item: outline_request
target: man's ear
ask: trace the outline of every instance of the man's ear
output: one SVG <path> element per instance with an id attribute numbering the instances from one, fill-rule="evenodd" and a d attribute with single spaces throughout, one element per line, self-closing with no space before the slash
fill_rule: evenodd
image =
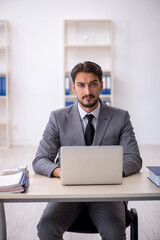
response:
<path id="1" fill-rule="evenodd" d="M 100 84 L 101 84 L 100 89 L 101 92 L 103 89 L 103 81 L 101 81 Z"/>
<path id="2" fill-rule="evenodd" d="M 75 85 L 76 84 L 72 83 L 72 87 L 74 94 L 75 92 Z"/>

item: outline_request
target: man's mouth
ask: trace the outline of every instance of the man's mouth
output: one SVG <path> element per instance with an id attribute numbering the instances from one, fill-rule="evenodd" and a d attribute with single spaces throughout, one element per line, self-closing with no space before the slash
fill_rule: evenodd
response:
<path id="1" fill-rule="evenodd" d="M 86 95 L 82 97 L 82 99 L 91 100 L 89 99 L 95 98 L 95 96 L 91 94 L 90 95 Z"/>

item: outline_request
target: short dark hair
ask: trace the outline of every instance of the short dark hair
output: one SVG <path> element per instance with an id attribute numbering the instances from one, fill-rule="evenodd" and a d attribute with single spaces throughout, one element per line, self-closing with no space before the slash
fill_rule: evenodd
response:
<path id="1" fill-rule="evenodd" d="M 97 64 L 93 62 L 87 61 L 83 62 L 85 63 L 80 63 L 78 64 L 72 69 L 71 74 L 72 80 L 74 84 L 75 82 L 76 75 L 80 72 L 91 73 L 92 73 L 97 76 L 98 76 L 100 82 L 102 81 L 102 77 L 103 73 L 101 67 Z"/>

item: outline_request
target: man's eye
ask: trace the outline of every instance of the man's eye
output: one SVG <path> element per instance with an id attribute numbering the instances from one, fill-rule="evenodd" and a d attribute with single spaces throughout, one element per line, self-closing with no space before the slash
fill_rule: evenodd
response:
<path id="1" fill-rule="evenodd" d="M 84 84 L 83 83 L 79 83 L 78 86 L 79 87 L 84 87 Z"/>
<path id="2" fill-rule="evenodd" d="M 90 85 L 92 86 L 97 86 L 97 83 L 95 82 Z"/>

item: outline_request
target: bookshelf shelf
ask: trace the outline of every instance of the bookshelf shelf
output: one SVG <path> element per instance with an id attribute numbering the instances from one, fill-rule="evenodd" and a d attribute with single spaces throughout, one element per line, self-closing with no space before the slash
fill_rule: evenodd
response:
<path id="1" fill-rule="evenodd" d="M 4 100 L 3 99 L 5 100 L 9 97 L 7 96 L 0 96 L 0 100 Z"/>
<path id="2" fill-rule="evenodd" d="M 5 125 L 9 122 L 6 121 L 2 121 L 4 122 L 0 122 L 0 125 Z"/>
<path id="3" fill-rule="evenodd" d="M 0 19 L 0 147 L 9 147 L 10 143 L 9 124 L 9 86 L 8 88 L 9 83 L 8 74 L 8 22 L 6 21 L 1 21 Z"/>
<path id="4" fill-rule="evenodd" d="M 99 44 L 94 45 L 88 44 L 90 45 L 65 45 L 66 48 L 97 48 L 95 47 L 100 48 L 110 48 L 113 46 L 109 45 L 97 45 Z"/>
<path id="5" fill-rule="evenodd" d="M 65 106 L 68 106 L 76 101 L 76 97 L 73 93 L 72 88 L 70 73 L 72 68 L 78 63 L 86 61 L 91 61 L 95 62 L 101 66 L 104 74 L 103 79 L 105 87 L 100 97 L 104 103 L 108 104 L 113 105 L 114 94 L 113 89 L 113 24 L 111 20 L 96 20 L 65 20 L 64 23 L 64 96 Z"/>

